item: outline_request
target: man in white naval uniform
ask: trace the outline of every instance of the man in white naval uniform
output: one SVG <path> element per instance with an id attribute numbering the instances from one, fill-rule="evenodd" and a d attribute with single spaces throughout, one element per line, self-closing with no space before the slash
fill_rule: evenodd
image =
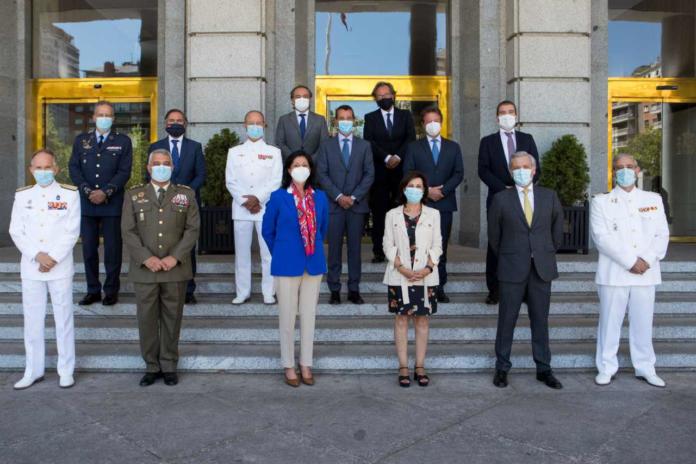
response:
<path id="1" fill-rule="evenodd" d="M 232 218 L 234 222 L 235 260 L 235 280 L 236 296 L 231 303 L 240 305 L 249 300 L 251 292 L 251 246 L 255 228 L 260 250 L 262 269 L 262 289 L 264 304 L 275 304 L 273 279 L 270 273 L 271 256 L 266 244 L 261 235 L 261 226 L 266 204 L 272 192 L 281 186 L 283 163 L 280 149 L 265 143 L 264 138 L 265 119 L 262 113 L 256 110 L 247 112 L 244 122 L 247 139 L 243 144 L 233 147 L 228 151 L 225 176 L 227 188 L 232 196 Z"/>
<path id="2" fill-rule="evenodd" d="M 74 273 L 73 250 L 79 236 L 81 212 L 77 187 L 60 184 L 53 179 L 58 170 L 55 156 L 50 150 L 42 149 L 32 156 L 30 168 L 37 184 L 20 188 L 16 192 L 11 217 L 9 232 L 21 255 L 22 298 L 24 319 L 24 339 L 26 355 L 26 364 L 23 378 L 13 386 L 18 390 L 28 388 L 44 378 L 45 354 L 44 329 L 48 292 L 50 294 L 54 317 L 58 356 L 57 369 L 60 378 L 59 387 L 68 388 L 74 385 L 75 348 L 73 314 L 73 277 Z"/>
<path id="3" fill-rule="evenodd" d="M 614 159 L 613 168 L 616 185 L 610 193 L 595 195 L 592 201 L 590 222 L 592 238 L 599 252 L 599 259 L 595 282 L 598 286 L 600 313 L 597 341 L 596 363 L 598 371 L 595 381 L 598 385 L 608 385 L 618 370 L 617 354 L 623 321 L 627 308 L 629 315 L 629 340 L 631 360 L 637 377 L 656 387 L 664 387 L 665 383 L 655 372 L 656 359 L 652 343 L 652 327 L 656 285 L 661 283 L 660 261 L 665 257 L 669 240 L 669 231 L 661 195 L 644 191 L 635 186 L 640 167 L 632 155 L 621 154 Z"/>

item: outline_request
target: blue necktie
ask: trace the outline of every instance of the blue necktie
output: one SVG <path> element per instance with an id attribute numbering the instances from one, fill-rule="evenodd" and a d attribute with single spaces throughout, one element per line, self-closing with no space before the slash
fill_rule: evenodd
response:
<path id="1" fill-rule="evenodd" d="M 350 154 L 349 138 L 345 138 L 343 139 L 342 154 L 345 166 L 347 167 L 349 162 Z"/>
<path id="2" fill-rule="evenodd" d="M 440 150 L 439 152 L 438 141 L 437 139 L 433 139 L 432 142 L 432 152 L 433 158 L 435 165 L 437 165 L 439 158 Z"/>
<path id="3" fill-rule="evenodd" d="M 99 136 L 98 145 L 98 147 L 100 150 L 103 144 L 104 136 L 102 135 Z"/>
<path id="4" fill-rule="evenodd" d="M 393 124 L 391 118 L 391 113 L 387 113 L 387 128 L 389 135 L 391 135 L 393 127 Z"/>
<path id="5" fill-rule="evenodd" d="M 171 156 L 172 154 L 172 160 L 174 167 L 174 168 L 178 167 L 180 155 L 179 153 L 178 144 L 179 140 L 171 140 L 173 146 Z"/>
<path id="6" fill-rule="evenodd" d="M 300 116 L 301 120 L 299 125 L 300 129 L 301 138 L 304 139 L 306 131 L 306 122 L 305 118 L 306 116 L 307 115 L 303 114 L 298 115 Z"/>

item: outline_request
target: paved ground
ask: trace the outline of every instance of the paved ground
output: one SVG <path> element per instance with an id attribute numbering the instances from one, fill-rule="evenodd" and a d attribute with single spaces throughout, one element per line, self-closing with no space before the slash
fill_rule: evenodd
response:
<path id="1" fill-rule="evenodd" d="M 610 387 L 594 387 L 591 373 L 559 373 L 566 389 L 554 392 L 537 382 L 531 374 L 513 372 L 508 390 L 494 389 L 487 374 L 433 375 L 433 384 L 427 388 L 399 389 L 394 375 L 318 375 L 316 386 L 293 389 L 282 384 L 279 375 L 184 374 L 178 387 L 166 387 L 160 383 L 146 389 L 137 386 L 138 374 L 81 374 L 74 389 L 59 390 L 54 372 L 43 383 L 21 393 L 11 390 L 18 373 L 0 373 L 0 463 L 9 463 L 279 463 L 516 463 L 693 463 L 696 450 L 696 373 L 676 372 L 663 374 L 669 388 L 660 391 L 634 379 L 630 372 L 622 373 Z"/>

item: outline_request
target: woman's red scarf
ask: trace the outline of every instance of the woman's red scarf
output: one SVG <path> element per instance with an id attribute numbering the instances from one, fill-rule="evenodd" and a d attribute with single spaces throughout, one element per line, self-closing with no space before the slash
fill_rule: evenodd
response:
<path id="1" fill-rule="evenodd" d="M 306 256 L 310 256 L 314 254 L 315 250 L 316 230 L 316 213 L 313 195 L 314 191 L 311 186 L 306 188 L 304 194 L 304 200 L 295 184 L 293 182 L 292 187 L 292 192 L 296 203 L 301 236 L 302 238 Z"/>

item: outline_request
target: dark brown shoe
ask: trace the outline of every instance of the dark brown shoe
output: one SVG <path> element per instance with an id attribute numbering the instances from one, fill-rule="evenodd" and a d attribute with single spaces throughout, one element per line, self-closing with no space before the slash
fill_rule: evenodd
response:
<path id="1" fill-rule="evenodd" d="M 313 386 L 315 383 L 313 375 L 311 375 L 307 377 L 302 374 L 302 366 L 300 369 L 300 378 L 302 383 L 309 386 Z M 310 372 L 311 374 L 311 369 Z"/>
<path id="2" fill-rule="evenodd" d="M 284 374 L 284 380 L 286 384 L 294 388 L 296 388 L 300 386 L 300 378 L 298 377 L 291 379 L 287 377 L 287 374 Z"/>

